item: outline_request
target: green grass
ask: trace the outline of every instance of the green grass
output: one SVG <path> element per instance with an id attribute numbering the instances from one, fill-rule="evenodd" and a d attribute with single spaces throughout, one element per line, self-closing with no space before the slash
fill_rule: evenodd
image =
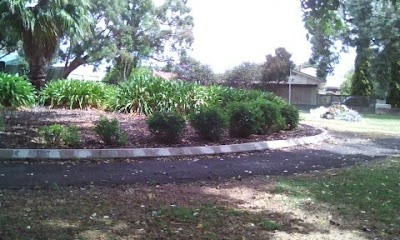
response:
<path id="1" fill-rule="evenodd" d="M 327 203 L 334 206 L 342 215 L 352 219 L 370 219 L 385 226 L 389 229 L 400 229 L 400 157 L 396 157 L 375 163 L 343 170 L 336 174 L 325 173 L 310 177 L 296 177 L 287 179 L 283 178 L 279 180 L 277 187 L 278 191 L 287 193 L 291 198 L 302 199 L 306 199 L 310 198 L 317 203 Z"/>
<path id="2" fill-rule="evenodd" d="M 308 113 L 301 113 L 302 122 L 304 123 L 326 128 L 329 130 L 344 131 L 349 131 L 359 133 L 375 134 L 379 134 L 400 135 L 400 116 L 387 114 L 383 115 L 369 114 L 362 114 L 362 122 L 352 122 L 331 120 L 319 118 L 319 119 L 312 116 Z"/>
<path id="3" fill-rule="evenodd" d="M 261 229 L 268 231 L 278 230 L 282 228 L 282 225 L 273 221 L 268 220 L 264 220 L 260 222 L 259 225 Z"/>

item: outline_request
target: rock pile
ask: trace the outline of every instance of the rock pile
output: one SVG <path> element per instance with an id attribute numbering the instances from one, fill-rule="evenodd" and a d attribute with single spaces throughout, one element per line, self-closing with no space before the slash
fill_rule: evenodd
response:
<path id="1" fill-rule="evenodd" d="M 310 110 L 310 114 L 318 118 L 322 118 L 347 121 L 356 122 L 357 122 L 361 121 L 362 117 L 361 116 L 358 112 L 348 108 L 347 106 L 343 105 L 333 105 L 327 108 L 322 106 L 318 108 Z"/>

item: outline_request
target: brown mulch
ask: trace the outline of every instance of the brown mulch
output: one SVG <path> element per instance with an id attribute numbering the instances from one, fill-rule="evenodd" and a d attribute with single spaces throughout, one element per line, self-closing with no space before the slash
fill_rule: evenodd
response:
<path id="1" fill-rule="evenodd" d="M 60 148 L 60 146 L 46 146 L 39 137 L 38 129 L 42 126 L 48 126 L 53 124 L 70 125 L 76 125 L 79 129 L 81 133 L 81 144 L 80 148 L 86 148 L 90 149 L 99 148 L 110 148 L 116 146 L 107 146 L 102 143 L 100 139 L 93 130 L 96 121 L 102 116 L 104 116 L 110 119 L 117 118 L 120 122 L 122 129 L 127 132 L 129 139 L 128 144 L 123 148 L 142 148 L 165 147 L 204 146 L 234 144 L 248 142 L 264 141 L 296 138 L 315 135 L 320 133 L 320 130 L 307 125 L 300 125 L 297 129 L 290 131 L 282 131 L 266 135 L 253 135 L 246 139 L 232 138 L 226 134 L 220 141 L 214 142 L 207 142 L 200 139 L 193 128 L 188 125 L 181 142 L 177 144 L 163 144 L 156 142 L 149 132 L 146 122 L 146 116 L 142 116 L 111 112 L 106 112 L 94 109 L 82 110 L 56 109 L 50 109 L 42 107 L 37 107 L 30 110 L 8 111 L 3 112 L 6 126 L 4 132 L 0 132 L 0 148 Z"/>

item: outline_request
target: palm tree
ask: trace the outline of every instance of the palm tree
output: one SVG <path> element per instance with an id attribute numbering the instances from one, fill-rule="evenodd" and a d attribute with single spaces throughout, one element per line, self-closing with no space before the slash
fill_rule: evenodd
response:
<path id="1" fill-rule="evenodd" d="M 45 85 L 46 69 L 53 58 L 58 47 L 60 39 L 66 36 L 74 35 L 76 37 L 82 36 L 88 32 L 90 19 L 89 14 L 90 4 L 89 0 L 0 0 L 0 25 L 9 31 L 17 34 L 22 42 L 25 55 L 28 62 L 30 71 L 29 76 L 31 82 L 37 89 L 41 89 Z"/>

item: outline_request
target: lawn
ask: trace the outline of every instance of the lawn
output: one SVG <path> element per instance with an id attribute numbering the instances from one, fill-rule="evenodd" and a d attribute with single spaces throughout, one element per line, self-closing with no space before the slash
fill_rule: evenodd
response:
<path id="1" fill-rule="evenodd" d="M 392 115 L 384 114 L 386 115 L 366 114 L 362 114 L 362 122 L 351 122 L 331 120 L 319 118 L 315 118 L 308 113 L 301 113 L 302 122 L 305 123 L 316 126 L 323 127 L 329 130 L 344 131 L 349 131 L 357 133 L 361 133 L 371 135 L 400 135 L 400 115 Z"/>
<path id="2" fill-rule="evenodd" d="M 370 239 L 377 237 L 384 239 L 400 235 L 400 158 L 394 157 L 366 165 L 342 170 L 335 170 L 298 176 L 273 178 L 262 176 L 247 179 L 216 182 L 202 182 L 182 184 L 116 186 L 112 187 L 60 188 L 55 187 L 48 190 L 2 190 L 0 196 L 0 235 L 5 239 L 234 239 Z"/>

